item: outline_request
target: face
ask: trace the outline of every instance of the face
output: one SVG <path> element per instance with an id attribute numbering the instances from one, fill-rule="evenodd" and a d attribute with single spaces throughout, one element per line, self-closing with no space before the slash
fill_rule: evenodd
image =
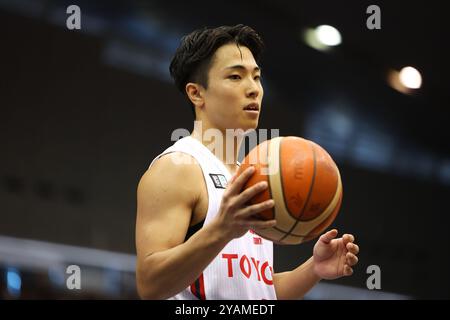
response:
<path id="1" fill-rule="evenodd" d="M 208 76 L 208 88 L 203 91 L 203 105 L 200 117 L 209 126 L 217 128 L 220 130 L 231 129 L 241 129 L 245 131 L 251 129 L 256 129 L 258 123 L 263 95 L 263 89 L 260 78 L 261 72 L 250 50 L 246 47 L 241 46 L 239 47 L 235 44 L 228 44 L 219 48 L 214 54 Z"/>

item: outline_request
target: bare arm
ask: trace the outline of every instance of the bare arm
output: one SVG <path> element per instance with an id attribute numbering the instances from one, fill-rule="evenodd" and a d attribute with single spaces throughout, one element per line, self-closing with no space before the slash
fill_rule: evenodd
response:
<path id="1" fill-rule="evenodd" d="M 300 299 L 322 279 L 316 275 L 314 271 L 313 259 L 312 257 L 294 270 L 281 273 L 275 273 L 273 276 L 273 280 L 277 296 L 277 299 L 281 300 Z"/>
<path id="2" fill-rule="evenodd" d="M 201 169 L 198 165 L 180 164 L 175 165 L 177 159 L 188 156 L 176 153 L 167 155 L 158 160 L 142 178 L 138 188 L 138 201 L 136 231 L 137 263 L 136 273 L 138 292 L 142 298 L 151 299 L 165 299 L 181 291 L 194 282 L 206 267 L 229 241 L 246 233 L 249 228 L 262 228 L 274 225 L 276 221 L 262 221 L 251 218 L 253 214 L 273 206 L 272 202 L 249 206 L 243 206 L 252 196 L 265 189 L 258 185 L 241 192 L 243 186 L 253 172 L 245 172 L 229 185 L 224 194 L 217 218 L 200 230 L 185 242 L 183 242 L 188 228 L 194 206 L 198 196 L 198 190 L 194 188 L 202 177 Z"/>

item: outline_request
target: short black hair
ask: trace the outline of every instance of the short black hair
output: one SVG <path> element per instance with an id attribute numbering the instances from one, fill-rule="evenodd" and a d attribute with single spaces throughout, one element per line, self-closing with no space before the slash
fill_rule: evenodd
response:
<path id="1" fill-rule="evenodd" d="M 239 45 L 247 47 L 252 53 L 257 63 L 265 46 L 261 38 L 251 27 L 240 24 L 233 26 L 222 26 L 215 28 L 206 28 L 198 29 L 183 37 L 179 46 L 176 51 L 169 68 L 171 75 L 175 82 L 176 87 L 187 97 L 185 90 L 186 84 L 190 82 L 200 83 L 204 88 L 208 88 L 208 73 L 210 68 L 212 57 L 218 48 L 229 43 L 235 43 Z M 195 107 L 189 99 L 192 109 L 195 119 Z"/>

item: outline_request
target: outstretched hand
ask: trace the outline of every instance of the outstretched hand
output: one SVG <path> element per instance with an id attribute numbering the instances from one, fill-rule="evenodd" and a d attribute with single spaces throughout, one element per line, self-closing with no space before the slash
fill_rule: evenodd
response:
<path id="1" fill-rule="evenodd" d="M 357 255 L 359 251 L 359 247 L 354 243 L 355 239 L 353 235 L 349 234 L 345 234 L 340 238 L 335 239 L 338 233 L 337 229 L 333 229 L 322 235 L 316 243 L 313 250 L 314 271 L 320 278 L 330 280 L 336 279 L 345 276 L 349 276 L 353 274 L 353 270 L 352 267 L 357 264 L 358 260 Z"/>

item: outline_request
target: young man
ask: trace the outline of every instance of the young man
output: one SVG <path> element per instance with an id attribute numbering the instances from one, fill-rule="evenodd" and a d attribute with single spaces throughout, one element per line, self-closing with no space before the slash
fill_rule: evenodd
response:
<path id="1" fill-rule="evenodd" d="M 181 139 L 154 159 L 138 185 L 136 235 L 137 257 L 137 286 L 140 297 L 148 299 L 300 299 L 321 279 L 333 279 L 353 274 L 352 267 L 358 260 L 356 256 L 359 250 L 352 235 L 348 234 L 336 240 L 337 230 L 332 230 L 322 235 L 315 244 L 312 257 L 297 268 L 289 272 L 273 273 L 273 242 L 263 239 L 255 244 L 253 230 L 275 226 L 275 221 L 261 221 L 252 216 L 257 213 L 273 206 L 273 199 L 256 205 L 246 206 L 247 201 L 268 186 L 262 182 L 247 189 L 242 188 L 255 170 L 251 167 L 237 177 L 239 145 L 243 138 L 243 134 L 231 135 L 226 134 L 227 129 L 247 131 L 257 127 L 262 106 L 263 90 L 261 82 L 261 70 L 257 63 L 263 44 L 256 32 L 247 26 L 236 26 L 197 30 L 183 38 L 170 67 L 170 71 L 179 89 L 186 95 L 194 110 L 196 125 L 190 136 Z M 231 158 L 227 145 L 234 146 Z M 213 144 L 208 137 L 215 137 Z M 214 154 L 210 148 L 214 144 Z"/>

